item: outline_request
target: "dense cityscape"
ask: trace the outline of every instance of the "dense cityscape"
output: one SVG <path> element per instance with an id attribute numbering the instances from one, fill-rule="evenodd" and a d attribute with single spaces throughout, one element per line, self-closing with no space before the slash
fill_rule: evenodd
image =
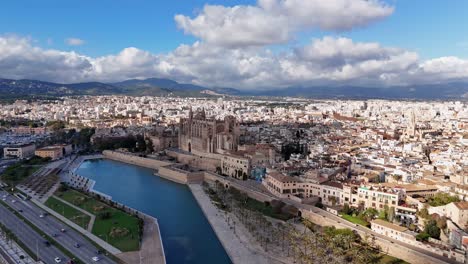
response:
<path id="1" fill-rule="evenodd" d="M 112 218 L 114 213 L 100 212 L 96 207 L 81 215 L 82 201 L 70 194 L 88 196 L 112 210 L 127 210 L 128 217 L 144 220 L 143 229 L 147 228 L 145 214 L 129 207 L 118 208 L 112 198 L 93 188 L 94 183 L 76 172 L 79 165 L 90 159 L 109 159 L 154 169 L 159 177 L 189 186 L 233 263 L 312 263 L 316 261 L 366 263 L 371 259 L 378 263 L 380 259 L 396 257 L 414 263 L 426 261 L 464 263 L 468 234 L 468 188 L 468 109 L 464 101 L 315 100 L 291 98 L 249 99 L 229 97 L 201 98 L 106 96 L 82 96 L 30 102 L 22 100 L 0 106 L 0 144 L 3 149 L 2 170 L 2 184 L 9 187 L 17 186 L 13 194 L 4 193 L 2 207 L 21 213 L 15 216 L 21 218 L 22 209 L 15 207 L 15 200 L 35 201 L 31 204 L 42 215 L 48 212 L 69 224 L 78 225 L 76 237 L 90 237 L 85 233 L 86 221 Z M 107 230 L 89 229 L 94 235 L 105 234 L 115 236 L 109 246 L 102 238 L 94 241 L 106 252 L 131 252 L 114 254 L 128 263 L 132 263 L 131 251 L 138 250 L 154 263 L 160 263 L 164 252 L 152 255 L 145 251 L 145 239 L 138 237 L 144 244 L 134 247 L 118 247 L 120 241 L 132 236 L 129 228 L 116 225 Z M 12 229 L 17 246 L 32 259 L 40 257 Z M 85 253 L 75 253 L 78 243 L 64 250 L 64 260 L 71 256 L 78 261 L 89 262 Z M 88 256 L 93 260 L 113 262 L 95 253 Z M 325 245 L 321 247 L 310 244 L 318 236 Z M 42 228 L 36 220 L 29 220 L 33 228 Z M 59 207 L 60 202 L 70 207 L 70 213 Z M 340 237 L 341 242 L 331 247 L 334 237 Z M 160 242 L 156 246 L 161 252 L 164 242 Z"/>
<path id="2" fill-rule="evenodd" d="M 139 1 L 93 0 L 65 1 L 45 0 L 35 1 L 2 1 L 0 17 L 0 264 L 434 264 L 468 264 L 468 1 L 336 0 L 245 0 Z"/>

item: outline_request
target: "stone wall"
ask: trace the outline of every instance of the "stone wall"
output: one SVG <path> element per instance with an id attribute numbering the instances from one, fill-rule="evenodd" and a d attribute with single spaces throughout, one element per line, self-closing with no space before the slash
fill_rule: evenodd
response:
<path id="1" fill-rule="evenodd" d="M 204 177 L 204 173 L 202 172 L 192 172 L 184 171 L 172 166 L 164 166 L 166 167 L 161 167 L 156 175 L 160 176 L 161 177 L 178 183 L 185 184 L 195 183 L 199 183 L 203 182 Z"/>
<path id="2" fill-rule="evenodd" d="M 208 157 L 209 156 L 199 156 L 188 153 L 181 152 L 168 150 L 167 152 L 166 150 L 167 155 L 176 159 L 178 163 L 186 164 L 192 167 L 208 171 L 215 172 L 217 167 L 221 167 L 221 160 L 213 157 L 213 154 Z"/>
<path id="3" fill-rule="evenodd" d="M 246 187 L 230 179 L 230 178 L 218 176 L 218 175 L 213 173 L 205 172 L 204 175 L 204 179 L 208 182 L 213 183 L 217 180 L 221 182 L 225 187 L 229 187 L 231 186 L 241 191 L 246 193 L 249 197 L 258 201 L 263 202 L 267 201 L 270 202 L 275 199 L 273 196 L 256 191 Z"/>
<path id="4" fill-rule="evenodd" d="M 104 150 L 103 154 L 105 158 L 119 161 L 130 164 L 157 170 L 161 167 L 171 165 L 172 163 L 149 158 L 141 157 L 134 155 L 130 153 L 126 153 L 114 151 Z"/>

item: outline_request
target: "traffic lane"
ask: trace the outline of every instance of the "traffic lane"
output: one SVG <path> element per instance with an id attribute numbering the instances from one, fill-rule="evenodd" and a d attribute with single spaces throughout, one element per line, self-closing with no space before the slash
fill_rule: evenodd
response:
<path id="1" fill-rule="evenodd" d="M 66 225 L 53 217 L 46 217 L 40 218 L 39 215 L 45 212 L 31 202 L 20 201 L 12 202 L 15 197 L 11 196 L 6 202 L 17 211 L 22 210 L 21 214 L 32 223 L 42 230 L 48 235 L 61 244 L 65 248 L 74 254 L 78 258 L 86 262 L 91 261 L 93 257 L 97 256 L 96 252 L 98 249 L 77 232 L 70 228 Z M 114 262 L 104 255 L 99 255 L 100 263 L 110 264 Z M 63 228 L 67 230 L 67 231 L 63 233 L 59 231 Z M 74 247 L 76 243 L 80 244 L 79 248 Z M 53 234 L 57 234 L 57 237 L 53 237 Z"/>
<path id="2" fill-rule="evenodd" d="M 59 250 L 54 246 L 46 246 L 44 243 L 45 239 L 32 229 L 29 225 L 25 223 L 12 212 L 1 204 L 0 207 L 0 220 L 7 228 L 11 230 L 22 243 L 32 251 L 39 255 L 39 258 L 47 263 L 55 263 L 55 258 L 58 257 L 65 262 L 68 258 Z"/>
<path id="3" fill-rule="evenodd" d="M 23 210 L 22 215 L 31 222 L 40 228 L 46 233 L 75 255 L 78 258 L 88 263 L 96 254 L 97 249 L 88 241 L 78 233 L 73 230 L 71 230 L 64 224 L 52 217 L 47 216 L 43 218 L 38 217 L 44 212 L 33 204 L 23 204 L 26 202 L 17 202 L 10 205 L 17 210 Z M 103 259 L 99 263 L 115 263 L 104 256 L 98 256 Z M 63 228 L 67 230 L 63 234 L 60 230 Z M 76 243 L 80 244 L 79 248 L 74 247 Z M 53 233 L 58 236 L 53 237 Z"/>
<path id="4" fill-rule="evenodd" d="M 59 242 L 77 257 L 88 263 L 95 256 L 97 256 L 96 252 L 98 249 L 82 236 L 77 232 L 53 217 L 51 216 L 46 216 L 40 219 L 39 215 L 43 213 L 42 209 L 37 208 L 34 204 L 26 204 L 25 207 L 21 207 L 26 218 L 41 228 L 49 235 Z M 99 263 L 115 263 L 104 256 L 98 256 L 102 259 Z M 38 210 L 33 212 L 27 210 L 33 208 Z M 74 247 L 77 243 L 80 245 L 79 248 Z M 61 232 L 61 229 L 65 229 L 65 232 Z M 53 233 L 57 235 L 56 237 L 53 237 Z M 16 206 L 20 207 L 22 205 L 19 204 Z M 30 205 L 32 208 L 29 208 Z"/>
<path id="5" fill-rule="evenodd" d="M 75 245 L 77 243 L 81 244 L 84 242 L 77 237 L 72 236 L 72 234 L 61 233 L 60 230 L 67 227 L 65 225 L 54 222 L 53 219 L 48 217 L 40 218 L 39 215 L 43 213 L 42 210 L 38 211 L 34 211 L 35 207 L 31 205 L 27 204 L 23 201 L 17 201 L 14 203 L 9 199 L 7 199 L 9 205 L 17 211 L 21 210 L 23 212 L 20 212 L 27 220 L 34 224 L 44 232 L 62 245 L 76 256 L 84 261 L 89 261 L 96 254 L 92 250 L 92 248 L 88 248 L 84 247 L 76 248 Z M 57 237 L 53 237 L 54 233 L 59 235 Z"/>

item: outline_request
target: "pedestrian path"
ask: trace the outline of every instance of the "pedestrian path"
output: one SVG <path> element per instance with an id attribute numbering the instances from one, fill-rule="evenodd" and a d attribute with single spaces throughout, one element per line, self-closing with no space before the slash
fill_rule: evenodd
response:
<path id="1" fill-rule="evenodd" d="M 7 263 L 28 264 L 33 263 L 37 263 L 26 253 L 25 253 L 23 249 L 19 247 L 17 243 L 11 240 L 7 241 L 6 238 L 0 235 L 0 250 L 9 255 L 4 257 L 7 262 Z"/>
<path id="2" fill-rule="evenodd" d="M 92 232 L 92 230 L 95 220 L 96 216 L 83 209 L 72 204 L 67 201 L 66 201 L 55 195 L 53 195 L 54 198 L 67 205 L 89 216 L 90 216 L 90 220 L 88 224 L 87 230 L 90 232 Z"/>
<path id="3" fill-rule="evenodd" d="M 34 199 L 30 200 L 39 207 L 46 211 L 50 214 L 62 221 L 93 241 L 110 253 L 114 255 L 116 255 L 122 253 L 120 250 L 114 247 L 95 235 L 76 224 L 48 207 L 40 202 Z"/>

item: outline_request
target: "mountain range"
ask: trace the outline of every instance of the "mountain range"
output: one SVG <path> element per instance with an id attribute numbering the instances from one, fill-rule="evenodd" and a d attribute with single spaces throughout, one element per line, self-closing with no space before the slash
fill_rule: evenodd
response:
<path id="1" fill-rule="evenodd" d="M 274 88 L 266 90 L 240 90 L 232 88 L 212 88 L 189 84 L 179 83 L 170 79 L 151 78 L 142 80 L 134 79 L 113 83 L 91 82 L 65 84 L 24 79 L 22 80 L 0 79 L 0 99 L 32 96 L 49 97 L 83 95 L 125 95 L 140 96 L 144 95 L 153 96 L 180 96 L 185 97 L 230 96 L 258 96 L 281 97 L 331 98 L 352 99 L 369 99 L 373 98 L 384 99 L 399 99 L 440 100 L 453 99 L 468 100 L 468 83 L 457 82 L 442 84 L 378 87 L 342 86 L 334 87 L 324 86 L 302 87 L 291 87 L 280 89 Z"/>

